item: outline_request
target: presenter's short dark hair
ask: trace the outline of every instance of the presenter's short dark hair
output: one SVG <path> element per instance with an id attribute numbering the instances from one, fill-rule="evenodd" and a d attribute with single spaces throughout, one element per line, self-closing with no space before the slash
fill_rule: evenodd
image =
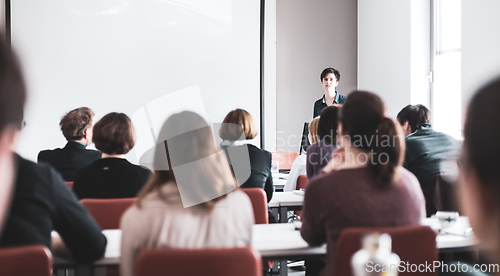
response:
<path id="1" fill-rule="evenodd" d="M 69 112 L 62 118 L 59 124 L 65 138 L 69 141 L 77 141 L 85 138 L 86 133 L 87 129 L 91 128 L 94 114 L 90 108 L 84 107 L 80 107 Z"/>
<path id="2" fill-rule="evenodd" d="M 328 74 L 333 73 L 335 75 L 336 79 L 336 81 L 340 81 L 340 74 L 339 70 L 330 67 L 323 70 L 320 76 L 320 80 L 323 81 L 323 80 Z"/>
<path id="3" fill-rule="evenodd" d="M 97 149 L 106 154 L 125 154 L 133 148 L 135 142 L 134 135 L 134 129 L 131 120 L 126 114 L 120 113 L 109 113 L 96 123 L 93 130 L 93 141 Z"/>
<path id="4" fill-rule="evenodd" d="M 26 98 L 26 90 L 22 73 L 17 59 L 5 40 L 3 34 L 0 34 L 0 131 L 2 131 L 5 127 L 10 126 L 21 128 L 23 120 L 23 111 Z"/>
<path id="5" fill-rule="evenodd" d="M 397 119 L 401 126 L 408 121 L 412 133 L 416 130 L 419 125 L 423 124 L 430 123 L 431 115 L 429 109 L 424 106 L 419 104 L 420 105 L 408 105 L 401 110 L 397 115 Z"/>

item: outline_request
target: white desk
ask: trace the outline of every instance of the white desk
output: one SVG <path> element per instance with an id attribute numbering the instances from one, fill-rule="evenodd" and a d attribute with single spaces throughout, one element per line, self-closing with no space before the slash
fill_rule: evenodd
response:
<path id="1" fill-rule="evenodd" d="M 262 258 L 272 260 L 279 260 L 282 267 L 286 267 L 286 259 L 298 259 L 317 258 L 326 255 L 326 245 L 315 247 L 311 247 L 304 241 L 300 235 L 300 231 L 294 229 L 294 224 L 269 224 L 267 225 L 254 225 L 252 235 L 252 247 L 260 252 Z M 94 263 L 96 267 L 102 266 L 115 267 L 119 265 L 121 238 L 121 230 L 104 230 L 103 233 L 106 237 L 108 241 L 104 258 Z M 472 235 L 468 236 L 450 235 L 438 235 L 436 239 L 438 249 L 448 251 L 471 247 L 478 243 L 476 238 Z M 59 267 L 73 267 L 74 263 L 55 257 L 52 264 Z M 461 216 L 456 226 L 468 226 L 468 219 Z M 434 228 L 436 220 L 426 219 L 423 224 Z M 280 275 L 286 275 L 288 269 L 280 270 Z"/>
<path id="2" fill-rule="evenodd" d="M 457 235 L 447 234 L 438 234 L 436 240 L 437 244 L 437 248 L 442 252 L 451 251 L 455 251 L 458 249 L 466 249 L 475 246 L 480 243 L 472 232 L 468 235 L 460 235 L 460 233 L 464 233 L 463 230 L 470 227 L 469 221 L 467 217 L 460 216 L 454 226 L 445 230 L 450 233 L 454 233 Z M 439 221 L 435 218 L 426 218 L 422 223 L 422 224 L 430 227 L 436 231 L 440 228 Z"/>
<path id="3" fill-rule="evenodd" d="M 252 231 L 252 247 L 261 253 L 262 258 L 270 260 L 279 260 L 282 268 L 287 266 L 287 259 L 292 258 L 298 259 L 315 258 L 326 255 L 326 245 L 315 247 L 311 247 L 304 241 L 300 235 L 300 231 L 294 229 L 293 224 L 269 224 L 267 225 L 254 225 Z M 121 230 L 104 230 L 103 233 L 106 237 L 108 241 L 104 258 L 95 262 L 93 267 L 98 267 L 102 266 L 109 267 L 118 267 L 120 259 L 121 235 Z M 54 256 L 53 263 L 56 267 L 74 267 L 74 263 Z M 105 270 L 97 270 L 89 273 L 90 268 L 79 274 L 94 274 L 105 275 Z M 283 276 L 287 275 L 287 269 L 282 269 L 279 274 Z"/>
<path id="4" fill-rule="evenodd" d="M 276 175 L 273 175 L 273 186 L 275 190 L 283 190 L 288 178 L 288 174 L 280 173 Z"/>
<path id="5" fill-rule="evenodd" d="M 303 202 L 304 198 L 303 194 L 298 194 L 295 192 L 274 192 L 272 200 L 268 204 L 271 210 L 275 212 L 275 215 L 279 213 L 279 217 L 278 222 L 283 223 L 287 223 L 287 212 L 290 210 L 298 210 L 302 209 Z"/>

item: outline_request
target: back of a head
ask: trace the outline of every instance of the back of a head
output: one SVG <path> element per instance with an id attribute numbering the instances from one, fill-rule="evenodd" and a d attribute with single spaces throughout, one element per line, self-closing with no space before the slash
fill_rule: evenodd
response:
<path id="1" fill-rule="evenodd" d="M 378 187 L 382 188 L 391 186 L 394 182 L 394 176 L 396 167 L 402 163 L 404 151 L 402 147 L 403 143 L 402 139 L 395 123 L 384 115 L 385 110 L 385 106 L 381 98 L 374 93 L 363 91 L 354 91 L 349 95 L 347 100 L 341 110 L 342 136 L 347 135 L 352 146 L 364 151 L 372 156 L 368 163 L 369 168 L 373 171 L 376 181 Z"/>
<path id="2" fill-rule="evenodd" d="M 397 115 L 397 119 L 400 124 L 404 125 L 407 121 L 410 127 L 412 133 L 417 129 L 419 125 L 430 123 L 431 119 L 429 109 L 424 106 L 419 104 L 420 105 L 408 105 L 401 110 Z"/>
<path id="3" fill-rule="evenodd" d="M 317 132 L 320 140 L 324 139 L 331 144 L 335 144 L 337 141 L 337 133 L 339 116 L 339 112 L 340 108 L 336 106 L 329 106 L 325 107 L 321 113 L 320 118 L 318 124 L 318 128 Z"/>
<path id="4" fill-rule="evenodd" d="M 93 141 L 97 149 L 104 153 L 112 155 L 122 154 L 126 154 L 133 148 L 135 141 L 133 125 L 129 117 L 123 113 L 114 113 L 114 112 L 106 115 L 95 124 L 93 131 Z"/>
<path id="5" fill-rule="evenodd" d="M 20 129 L 23 121 L 23 111 L 26 98 L 26 90 L 22 73 L 18 62 L 2 35 L 0 39 L 0 133 L 7 127 L 9 126 Z"/>
<path id="6" fill-rule="evenodd" d="M 497 78 L 480 89 L 473 97 L 470 102 L 467 113 L 466 122 L 464 128 L 464 133 L 465 167 L 469 166 L 475 170 L 483 185 L 488 186 L 492 192 L 495 192 L 496 198 L 500 198 L 500 143 L 497 141 L 500 136 L 500 78 Z"/>
<path id="7" fill-rule="evenodd" d="M 236 109 L 229 112 L 224 119 L 219 131 L 219 135 L 222 139 L 227 140 L 233 140 L 231 141 L 239 140 L 243 135 L 247 139 L 253 139 L 257 134 L 257 129 L 253 120 L 252 116 L 246 110 L 242 109 Z"/>
<path id="8" fill-rule="evenodd" d="M 26 98 L 26 91 L 23 78 L 19 64 L 6 42 L 3 35 L 0 35 L 0 234 L 8 209 L 15 179 L 15 163 L 12 151 L 12 142 L 17 131 L 21 128 L 23 120 L 23 111 Z"/>
<path id="9" fill-rule="evenodd" d="M 69 112 L 62 118 L 59 124 L 65 138 L 69 141 L 77 141 L 85 138 L 85 136 L 87 129 L 91 128 L 94 114 L 90 108 L 86 107 L 80 107 Z"/>
<path id="10" fill-rule="evenodd" d="M 318 116 L 311 121 L 308 128 L 311 139 L 310 143 L 313 144 L 319 142 L 318 129 L 318 125 L 320 118 L 320 116 Z"/>
<path id="11" fill-rule="evenodd" d="M 235 189 L 235 183 L 224 153 L 217 151 L 213 130 L 204 119 L 194 112 L 185 111 L 170 116 L 164 124 L 158 136 L 158 141 L 155 151 L 154 163 L 155 177 L 150 181 L 139 195 L 140 200 L 151 191 L 160 191 L 160 188 L 170 181 L 174 181 L 178 186 L 184 206 L 200 205 L 209 209 L 228 192 Z"/>

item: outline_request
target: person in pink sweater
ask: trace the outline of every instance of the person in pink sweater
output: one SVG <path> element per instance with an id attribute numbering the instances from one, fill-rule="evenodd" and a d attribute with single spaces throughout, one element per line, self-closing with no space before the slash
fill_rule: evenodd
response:
<path id="1" fill-rule="evenodd" d="M 307 265 L 308 275 L 321 272 L 321 275 L 333 275 L 338 238 L 345 227 L 387 227 L 417 224 L 425 217 L 425 204 L 423 195 L 416 177 L 401 166 L 404 155 L 404 136 L 394 121 L 384 115 L 385 106 L 381 98 L 371 92 L 355 91 L 350 94 L 341 111 L 339 127 L 339 141 L 341 147 L 335 151 L 332 159 L 326 168 L 329 172 L 312 179 L 305 193 L 301 234 L 310 245 L 320 245 L 327 242 L 326 268 L 325 264 Z"/>

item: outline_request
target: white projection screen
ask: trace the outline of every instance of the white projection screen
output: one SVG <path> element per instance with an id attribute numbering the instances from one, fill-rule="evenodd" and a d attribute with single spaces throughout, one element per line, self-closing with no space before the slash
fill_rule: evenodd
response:
<path id="1" fill-rule="evenodd" d="M 155 142 L 155 135 L 168 115 L 184 110 L 195 111 L 207 119 L 211 124 L 220 123 L 229 111 L 236 108 L 243 108 L 250 112 L 260 130 L 260 1 L 251 0 L 24 0 L 11 1 L 11 44 L 19 56 L 24 70 L 29 96 L 25 112 L 26 125 L 17 151 L 26 158 L 35 160 L 39 151 L 64 146 L 66 142 L 59 128 L 59 121 L 64 114 L 72 109 L 83 106 L 89 107 L 96 113 L 96 121 L 109 112 L 123 112 L 133 119 L 137 137 L 136 146 L 126 157 L 135 164 Z M 254 144 L 261 145 L 259 136 L 254 139 Z"/>

